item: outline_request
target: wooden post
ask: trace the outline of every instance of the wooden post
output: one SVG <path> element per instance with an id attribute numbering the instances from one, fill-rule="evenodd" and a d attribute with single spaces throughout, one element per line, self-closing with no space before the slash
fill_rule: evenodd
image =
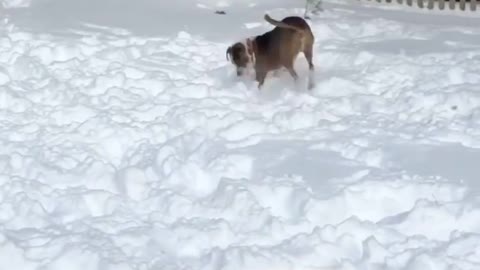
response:
<path id="1" fill-rule="evenodd" d="M 480 0 L 358 0 L 361 1 L 374 1 L 380 3 L 384 2 L 389 3 L 393 3 L 395 2 L 401 5 L 405 4 L 411 7 L 415 5 L 419 8 L 422 9 L 426 8 L 430 10 L 435 9 L 435 3 L 438 2 L 438 9 L 441 10 L 448 9 L 452 10 L 459 9 L 465 12 L 468 8 L 472 11 L 476 11 L 478 7 L 476 6 L 480 4 Z"/>
<path id="2" fill-rule="evenodd" d="M 445 6 L 445 0 L 438 0 L 438 6 L 440 10 L 444 10 Z"/>
<path id="3" fill-rule="evenodd" d="M 431 10 L 434 9 L 434 0 L 428 0 L 428 4 L 427 8 Z"/>
<path id="4" fill-rule="evenodd" d="M 422 9 L 424 8 L 424 5 L 423 0 L 417 0 L 417 6 Z"/>
<path id="5" fill-rule="evenodd" d="M 452 10 L 455 10 L 455 6 L 456 4 L 455 0 L 451 1 L 453 0 L 448 0 L 449 4 L 449 8 Z"/>
<path id="6" fill-rule="evenodd" d="M 470 0 L 470 10 L 472 11 L 476 11 L 477 4 L 478 4 L 477 0 Z"/>

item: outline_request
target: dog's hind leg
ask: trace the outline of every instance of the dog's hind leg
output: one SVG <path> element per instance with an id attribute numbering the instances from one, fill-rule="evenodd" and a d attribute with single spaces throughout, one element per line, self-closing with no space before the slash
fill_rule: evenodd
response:
<path id="1" fill-rule="evenodd" d="M 290 74 L 297 83 L 298 80 L 298 75 L 294 69 L 293 67 L 289 67 L 287 68 Z"/>
<path id="2" fill-rule="evenodd" d="M 299 84 L 298 75 L 295 70 L 293 66 L 293 63 L 289 63 L 285 65 L 284 65 L 287 69 L 292 77 L 293 77 L 295 85 L 295 87 L 298 91 L 300 89 Z"/>
<path id="3" fill-rule="evenodd" d="M 288 71 L 290 74 L 294 79 L 296 81 L 298 80 L 298 76 L 295 70 L 294 69 L 294 65 L 293 60 L 291 60 L 284 64 L 284 66 Z"/>
<path id="4" fill-rule="evenodd" d="M 313 62 L 313 47 L 310 43 L 310 45 L 305 47 L 304 52 L 304 54 L 307 60 L 309 67 L 308 86 L 309 91 L 315 87 L 314 73 L 315 69 Z"/>

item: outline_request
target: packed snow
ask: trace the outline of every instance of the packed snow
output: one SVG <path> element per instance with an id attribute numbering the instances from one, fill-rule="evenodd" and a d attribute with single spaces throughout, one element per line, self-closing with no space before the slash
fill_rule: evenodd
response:
<path id="1" fill-rule="evenodd" d="M 469 12 L 418 11 L 413 8 L 362 1 L 323 1 L 323 10 L 308 21 L 316 38 L 314 57 L 316 89 L 297 88 L 287 71 L 270 74 L 260 92 L 252 78 L 237 78 L 233 66 L 225 58 L 225 49 L 237 40 L 273 29 L 263 18 L 265 12 L 277 19 L 291 15 L 304 15 L 304 1 L 235 1 L 225 0 L 140 1 L 4 0 L 2 12 L 0 54 L 0 269 L 45 270 L 235 270 L 396 269 L 419 270 L 479 270 L 480 262 L 480 16 Z M 302 54 L 295 64 L 304 87 L 309 70 Z"/>

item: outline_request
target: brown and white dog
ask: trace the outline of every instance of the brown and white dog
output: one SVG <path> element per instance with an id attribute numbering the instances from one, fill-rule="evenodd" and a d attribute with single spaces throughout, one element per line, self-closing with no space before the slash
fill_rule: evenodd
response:
<path id="1" fill-rule="evenodd" d="M 303 18 L 296 16 L 287 17 L 280 21 L 274 20 L 267 13 L 263 18 L 276 27 L 272 30 L 261 35 L 248 38 L 243 41 L 235 43 L 226 50 L 226 57 L 236 66 L 237 76 L 242 76 L 245 70 L 254 67 L 256 78 L 259 90 L 261 88 L 269 71 L 273 71 L 283 67 L 287 69 L 296 82 L 298 77 L 294 67 L 294 62 L 299 53 L 303 51 L 308 63 L 310 72 L 308 80 L 308 89 L 312 89 L 314 85 L 313 77 L 314 67 L 312 60 L 313 46 L 315 39 L 310 27 Z"/>

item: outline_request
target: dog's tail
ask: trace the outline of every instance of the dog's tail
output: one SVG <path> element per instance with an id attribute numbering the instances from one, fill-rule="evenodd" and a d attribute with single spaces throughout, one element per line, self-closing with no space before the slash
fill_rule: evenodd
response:
<path id="1" fill-rule="evenodd" d="M 305 30 L 301 28 L 291 25 L 287 24 L 283 22 L 272 19 L 268 14 L 265 14 L 264 19 L 271 24 L 279 27 L 292 29 L 295 30 L 302 32 L 306 31 Z"/>

